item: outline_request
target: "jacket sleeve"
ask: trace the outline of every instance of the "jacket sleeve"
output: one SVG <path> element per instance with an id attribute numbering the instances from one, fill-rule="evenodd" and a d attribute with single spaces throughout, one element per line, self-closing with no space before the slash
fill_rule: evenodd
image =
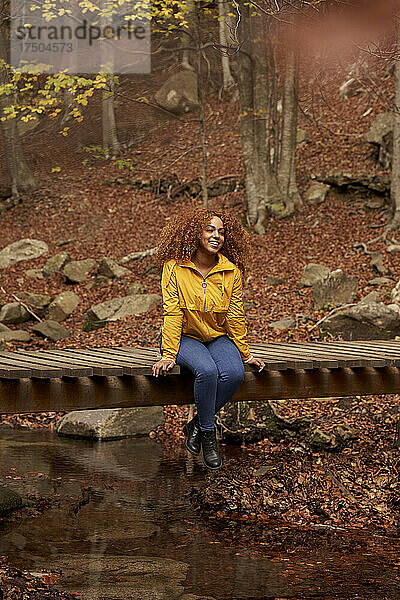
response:
<path id="1" fill-rule="evenodd" d="M 238 268 L 235 273 L 232 294 L 228 310 L 226 316 L 226 324 L 227 332 L 229 336 L 238 348 L 244 362 L 252 356 L 251 355 L 247 341 L 247 333 L 244 314 L 242 291 L 242 282 L 240 270 Z"/>
<path id="2" fill-rule="evenodd" d="M 161 286 L 162 286 L 163 306 L 162 347 L 161 345 L 162 358 L 167 359 L 171 359 L 175 361 L 179 348 L 181 337 L 183 321 L 183 311 L 180 307 L 176 275 L 171 265 L 166 264 L 163 268 Z"/>

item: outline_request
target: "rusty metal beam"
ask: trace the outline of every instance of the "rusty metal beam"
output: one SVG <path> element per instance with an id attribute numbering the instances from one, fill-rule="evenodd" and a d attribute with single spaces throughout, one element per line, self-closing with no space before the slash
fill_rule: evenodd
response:
<path id="1" fill-rule="evenodd" d="M 183 404 L 193 403 L 193 378 L 186 374 L 176 375 L 172 374 L 158 379 L 145 375 L 114 377 L 93 377 L 41 379 L 0 380 L 0 413 L 19 413 L 82 410 L 87 409 Z M 400 369 L 393 367 L 375 368 L 364 367 L 354 368 L 301 370 L 269 371 L 258 373 L 245 372 L 245 381 L 232 400 L 236 401 L 299 398 L 317 398 L 359 395 L 388 394 L 400 392 Z"/>

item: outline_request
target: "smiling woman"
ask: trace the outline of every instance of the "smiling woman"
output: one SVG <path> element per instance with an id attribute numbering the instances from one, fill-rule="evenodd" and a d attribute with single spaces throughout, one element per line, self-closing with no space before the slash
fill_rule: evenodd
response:
<path id="1" fill-rule="evenodd" d="M 215 415 L 236 392 L 243 380 L 244 374 L 243 362 L 251 363 L 261 371 L 265 363 L 250 355 L 243 309 L 241 268 L 245 265 L 248 246 L 248 234 L 237 220 L 228 213 L 203 209 L 187 211 L 163 229 L 158 249 L 157 259 L 162 268 L 163 320 L 161 345 L 162 359 L 153 365 L 153 374 L 157 377 L 171 369 L 176 363 L 190 370 L 194 375 L 194 397 L 198 413 L 185 427 L 185 448 L 193 454 L 198 455 L 202 448 L 204 465 L 210 469 L 219 469 L 222 465 L 215 434 Z"/>

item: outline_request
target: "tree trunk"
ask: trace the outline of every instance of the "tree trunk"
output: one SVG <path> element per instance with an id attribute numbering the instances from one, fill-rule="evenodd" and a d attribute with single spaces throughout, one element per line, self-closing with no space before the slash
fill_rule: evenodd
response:
<path id="1" fill-rule="evenodd" d="M 282 130 L 278 182 L 284 201 L 287 213 L 288 214 L 292 213 L 295 205 L 299 200 L 299 196 L 296 184 L 295 169 L 297 126 L 297 93 L 296 89 L 297 81 L 297 63 L 295 55 L 293 51 L 289 51 L 287 55 L 283 91 L 282 124 Z"/>
<path id="2" fill-rule="evenodd" d="M 115 114 L 114 97 L 114 92 L 115 86 L 113 73 L 107 76 L 107 89 L 103 89 L 102 102 L 102 116 L 103 138 L 103 149 L 107 156 L 113 158 L 119 155 L 120 151 L 120 146 L 117 133 Z"/>
<path id="3" fill-rule="evenodd" d="M 394 73 L 395 85 L 394 111 L 393 120 L 393 152 L 392 161 L 391 184 L 391 198 L 393 205 L 394 215 L 391 228 L 396 229 L 400 227 L 400 60 L 397 59 L 395 63 L 395 69 Z M 398 40 L 398 47 L 400 47 L 400 27 L 398 26 L 397 36 Z"/>
<path id="4" fill-rule="evenodd" d="M 27 192 L 36 188 L 36 182 L 32 173 L 24 156 L 20 141 L 16 118 L 0 121 L 4 150 L 4 154 L 8 172 L 11 182 L 12 196 L 18 198 L 20 193 Z M 5 24 L 0 27 L 0 58 L 9 63 L 8 41 L 9 37 Z M 0 117 L 5 115 L 4 110 L 13 104 L 13 95 L 0 95 Z M 8 82 L 8 73 L 6 67 L 0 65 L 0 86 Z"/>
<path id="5" fill-rule="evenodd" d="M 202 155 L 202 163 L 200 181 L 201 179 L 202 200 L 202 204 L 205 209 L 208 205 L 207 169 L 207 152 L 205 130 L 204 92 L 203 91 L 202 62 L 202 51 L 201 44 L 202 46 L 201 29 L 201 8 L 196 4 L 197 28 L 197 37 L 196 41 L 197 51 L 197 71 L 198 95 L 200 111 L 200 132 Z"/>
<path id="6" fill-rule="evenodd" d="M 226 2 L 225 0 L 218 0 L 219 18 L 219 38 L 222 53 L 221 57 L 223 80 L 223 89 L 226 90 L 234 85 L 234 80 L 231 72 L 228 54 L 226 48 L 229 44 L 229 27 L 228 29 L 229 20 Z"/>
<path id="7" fill-rule="evenodd" d="M 188 25 L 186 31 L 182 31 L 181 40 L 182 44 L 184 48 L 182 56 L 182 61 L 181 63 L 182 69 L 188 70 L 195 71 L 195 69 L 192 65 L 190 61 L 191 55 L 191 51 L 186 47 L 194 45 L 193 28 L 194 30 L 195 11 L 194 0 L 186 0 L 187 21 Z"/>

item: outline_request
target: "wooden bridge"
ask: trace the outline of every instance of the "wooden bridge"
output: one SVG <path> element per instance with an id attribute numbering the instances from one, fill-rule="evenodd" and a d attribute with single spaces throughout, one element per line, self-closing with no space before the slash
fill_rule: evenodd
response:
<path id="1" fill-rule="evenodd" d="M 103 348 L 0 352 L 0 413 L 16 413 L 179 404 L 193 403 L 193 376 L 176 366 L 165 377 L 153 378 L 151 365 L 160 357 L 157 348 L 116 348 Z M 245 364 L 245 380 L 233 400 L 238 401 L 295 398 L 315 398 L 360 395 L 400 393 L 400 343 L 396 341 L 371 341 L 349 342 L 283 343 L 250 344 L 251 352 L 264 360 L 266 367 L 261 373 Z"/>

